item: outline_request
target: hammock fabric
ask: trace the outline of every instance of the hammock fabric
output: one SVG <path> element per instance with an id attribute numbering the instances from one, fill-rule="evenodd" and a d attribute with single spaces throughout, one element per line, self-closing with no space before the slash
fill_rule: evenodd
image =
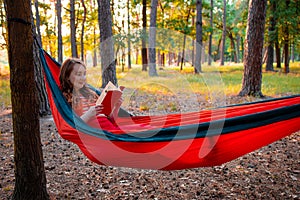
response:
<path id="1" fill-rule="evenodd" d="M 41 49 L 41 59 L 43 64 L 46 86 L 53 117 L 61 137 L 78 145 L 82 152 L 92 161 L 102 165 L 147 169 L 168 170 L 173 170 L 220 165 L 271 143 L 300 130 L 300 95 L 271 99 L 252 103 L 240 104 L 213 109 L 187 113 L 182 113 L 153 116 L 143 116 L 123 117 L 118 119 L 117 123 L 120 129 L 108 130 L 84 123 L 78 116 L 74 115 L 71 106 L 67 103 L 60 90 L 58 80 L 60 65 L 51 56 Z"/>

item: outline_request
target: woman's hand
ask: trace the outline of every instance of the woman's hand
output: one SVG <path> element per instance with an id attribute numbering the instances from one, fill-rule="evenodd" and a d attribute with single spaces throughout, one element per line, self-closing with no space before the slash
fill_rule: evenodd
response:
<path id="1" fill-rule="evenodd" d="M 112 112 L 109 117 L 109 118 L 113 120 L 117 118 L 118 114 L 120 108 L 122 103 L 123 103 L 123 98 L 121 97 L 116 103 L 114 108 Z"/>
<path id="2" fill-rule="evenodd" d="M 88 111 L 84 113 L 81 117 L 82 120 L 86 122 L 87 122 L 91 119 L 96 116 L 98 108 L 95 107 L 97 106 L 92 106 L 87 110 Z"/>
<path id="3" fill-rule="evenodd" d="M 100 105 L 96 105 L 95 107 L 95 111 L 97 115 L 100 114 L 102 114 L 102 112 L 104 108 L 104 107 L 101 103 Z"/>
<path id="4" fill-rule="evenodd" d="M 122 97 L 116 102 L 115 109 L 117 109 L 119 111 L 120 108 L 124 100 L 123 101 L 123 97 Z"/>

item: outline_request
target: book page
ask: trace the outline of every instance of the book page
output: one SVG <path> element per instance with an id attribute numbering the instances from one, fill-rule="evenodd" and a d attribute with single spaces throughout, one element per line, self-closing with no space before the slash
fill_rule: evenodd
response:
<path id="1" fill-rule="evenodd" d="M 117 91 L 122 91 L 114 85 L 110 80 L 103 90 L 100 95 L 97 101 L 96 100 L 96 105 L 100 105 L 103 101 L 103 100 L 107 94 L 108 91 L 112 91 L 116 90 Z"/>

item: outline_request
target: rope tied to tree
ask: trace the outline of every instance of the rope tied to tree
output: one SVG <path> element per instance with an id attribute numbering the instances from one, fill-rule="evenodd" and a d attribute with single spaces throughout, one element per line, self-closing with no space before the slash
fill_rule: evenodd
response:
<path id="1" fill-rule="evenodd" d="M 31 25 L 31 22 L 29 22 L 23 19 L 19 18 L 8 18 L 7 21 L 10 22 L 15 22 L 27 25 Z"/>

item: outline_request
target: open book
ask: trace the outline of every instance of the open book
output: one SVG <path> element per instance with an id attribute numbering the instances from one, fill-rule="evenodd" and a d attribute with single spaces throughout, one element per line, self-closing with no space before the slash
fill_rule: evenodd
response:
<path id="1" fill-rule="evenodd" d="M 113 110 L 116 105 L 116 104 L 121 97 L 122 96 L 122 92 L 124 88 L 123 86 L 117 87 L 111 82 L 109 81 L 108 83 L 103 90 L 101 94 L 96 102 L 96 105 L 98 105 L 102 104 L 103 106 L 102 114 L 109 115 Z"/>

